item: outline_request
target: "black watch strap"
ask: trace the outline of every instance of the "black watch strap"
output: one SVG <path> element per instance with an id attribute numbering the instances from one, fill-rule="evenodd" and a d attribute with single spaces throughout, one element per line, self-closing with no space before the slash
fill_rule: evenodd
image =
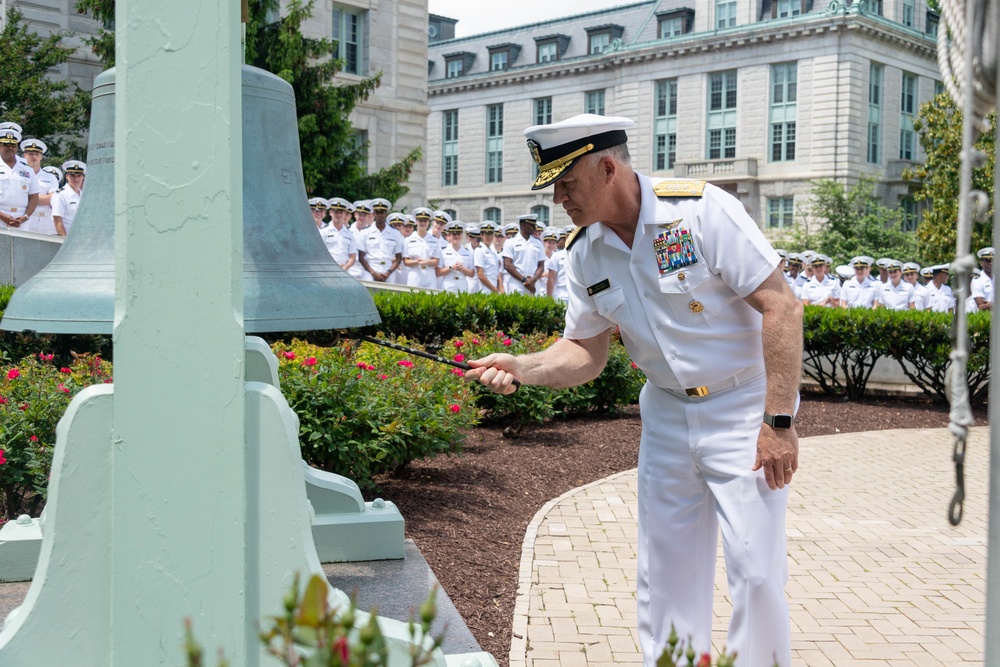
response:
<path id="1" fill-rule="evenodd" d="M 775 429 L 780 429 L 784 430 L 792 428 L 794 419 L 792 415 L 788 414 L 770 414 L 765 412 L 763 415 L 763 422 Z"/>

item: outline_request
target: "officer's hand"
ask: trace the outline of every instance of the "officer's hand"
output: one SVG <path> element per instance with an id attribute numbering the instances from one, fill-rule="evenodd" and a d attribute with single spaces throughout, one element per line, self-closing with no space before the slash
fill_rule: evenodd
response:
<path id="1" fill-rule="evenodd" d="M 501 394 L 511 394 L 518 389 L 512 383 L 518 378 L 520 365 L 517 357 L 504 353 L 495 353 L 481 359 L 473 360 L 468 362 L 472 368 L 466 372 L 464 377 L 471 380 L 477 380 L 492 391 Z"/>
<path id="2" fill-rule="evenodd" d="M 771 490 L 779 489 L 791 483 L 792 477 L 798 468 L 798 438 L 794 427 L 790 429 L 775 429 L 765 423 L 761 428 L 758 438 L 756 459 L 752 470 L 763 469 L 766 482 Z"/>

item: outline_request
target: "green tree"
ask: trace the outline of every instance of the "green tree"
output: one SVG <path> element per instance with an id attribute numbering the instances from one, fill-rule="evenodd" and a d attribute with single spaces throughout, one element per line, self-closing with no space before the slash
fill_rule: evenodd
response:
<path id="1" fill-rule="evenodd" d="M 947 94 L 943 93 L 921 106 L 913 127 L 919 132 L 919 141 L 927 156 L 925 163 L 904 172 L 904 179 L 916 185 L 914 200 L 927 202 L 929 206 L 917 231 L 918 246 L 921 256 L 931 263 L 951 261 L 955 254 L 958 214 L 963 116 Z M 987 155 L 985 167 L 973 170 L 973 187 L 987 193 L 990 201 L 989 220 L 973 227 L 972 250 L 992 244 L 992 216 L 994 201 L 993 185 L 995 157 L 996 113 L 988 118 L 988 131 L 981 136 L 975 145 Z"/>
<path id="2" fill-rule="evenodd" d="M 7 10 L 5 23 L 0 31 L 0 95 L 0 121 L 16 122 L 23 127 L 25 136 L 42 139 L 49 146 L 48 157 L 55 159 L 81 156 L 82 150 L 78 144 L 78 139 L 86 129 L 89 121 L 89 95 L 70 82 L 57 80 L 49 76 L 50 69 L 65 63 L 75 49 L 61 45 L 64 33 L 56 33 L 44 38 L 29 29 L 20 11 L 12 6 Z"/>
<path id="3" fill-rule="evenodd" d="M 279 20 L 269 23 L 268 18 L 277 14 L 279 0 L 248 0 L 249 20 L 246 33 L 246 62 L 280 76 L 292 85 L 296 100 L 299 138 L 306 190 L 321 196 L 340 196 L 350 200 L 378 197 L 396 201 L 408 192 L 407 182 L 414 164 L 423 157 L 419 147 L 395 164 L 370 174 L 362 167 L 367 157 L 368 145 L 358 143 L 348 116 L 355 107 L 366 100 L 380 84 L 381 73 L 350 83 L 334 83 L 333 79 L 344 63 L 331 57 L 335 46 L 332 40 L 303 37 L 301 26 L 311 15 L 314 0 L 290 0 Z M 77 0 L 77 11 L 89 11 L 108 26 L 114 17 L 114 0 Z M 114 61 L 114 32 L 106 30 L 89 41 L 96 54 L 110 67 Z"/>
<path id="4" fill-rule="evenodd" d="M 820 223 L 820 231 L 810 235 L 799 228 L 792 235 L 793 246 L 810 247 L 833 258 L 836 264 L 846 263 L 856 255 L 887 256 L 906 261 L 916 258 L 916 241 L 913 234 L 902 231 L 902 211 L 884 206 L 875 194 L 876 181 L 870 177 L 863 177 L 856 185 L 848 186 L 835 180 L 825 179 L 813 182 L 810 215 Z"/>

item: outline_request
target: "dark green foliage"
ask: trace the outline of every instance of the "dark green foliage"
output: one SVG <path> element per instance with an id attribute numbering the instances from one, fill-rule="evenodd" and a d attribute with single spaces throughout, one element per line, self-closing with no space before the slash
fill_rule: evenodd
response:
<path id="1" fill-rule="evenodd" d="M 307 193 L 322 196 L 339 196 L 351 200 L 380 197 L 395 201 L 405 195 L 409 189 L 405 184 L 415 163 L 423 157 L 419 146 L 397 163 L 371 174 L 363 166 L 367 157 L 368 145 L 357 145 L 349 116 L 356 105 L 365 101 L 380 84 L 381 72 L 354 82 L 331 83 L 343 62 L 330 57 L 334 46 L 332 40 L 304 37 L 301 25 L 311 16 L 314 0 L 291 0 L 281 8 L 282 17 L 273 23 L 267 21 L 278 12 L 279 0 L 250 0 L 246 39 L 246 63 L 276 74 L 291 84 L 295 95 L 303 173 Z M 115 0 L 77 0 L 77 11 L 89 11 L 108 26 L 114 19 Z M 89 42 L 97 55 L 110 67 L 114 62 L 114 32 L 104 31 Z"/>
<path id="2" fill-rule="evenodd" d="M 881 358 L 891 358 L 899 363 L 905 375 L 927 395 L 938 400 L 946 400 L 945 377 L 952 345 L 951 334 L 953 316 L 945 313 L 856 309 L 838 309 L 806 306 L 803 318 L 804 338 L 804 374 L 816 381 L 825 392 L 832 394 L 844 393 L 848 398 L 860 398 L 866 393 L 868 381 L 875 364 Z M 970 396 L 974 402 L 983 402 L 987 396 L 990 372 L 989 355 L 990 314 L 983 312 L 969 315 L 970 357 L 968 365 Z"/>
<path id="3" fill-rule="evenodd" d="M 75 142 L 88 127 L 90 96 L 75 85 L 50 75 L 50 71 L 66 62 L 75 49 L 61 45 L 64 33 L 56 32 L 44 38 L 29 29 L 17 7 L 9 6 L 0 35 L 0 108 L 0 120 L 15 122 L 24 127 L 24 136 L 42 139 L 49 146 L 46 163 L 57 164 L 65 158 L 84 158 L 83 148 Z"/>

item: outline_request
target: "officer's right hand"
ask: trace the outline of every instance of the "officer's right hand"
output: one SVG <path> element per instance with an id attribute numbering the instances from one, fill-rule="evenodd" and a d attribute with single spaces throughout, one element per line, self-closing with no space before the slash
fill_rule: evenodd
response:
<path id="1" fill-rule="evenodd" d="M 465 373 L 465 377 L 471 380 L 477 380 L 483 385 L 495 393 L 504 394 L 512 394 L 518 389 L 513 383 L 515 379 L 520 379 L 520 364 L 516 356 L 504 353 L 495 353 L 480 359 L 468 361 L 472 368 Z"/>

